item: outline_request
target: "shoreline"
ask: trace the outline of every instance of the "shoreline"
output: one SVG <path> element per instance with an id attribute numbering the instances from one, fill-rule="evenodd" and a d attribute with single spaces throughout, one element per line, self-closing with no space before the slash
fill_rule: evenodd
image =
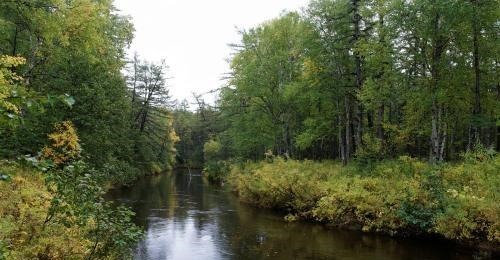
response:
<path id="1" fill-rule="evenodd" d="M 356 232 L 363 234 L 382 236 L 398 239 L 406 239 L 419 240 L 428 242 L 432 242 L 434 241 L 447 244 L 453 247 L 472 253 L 476 253 L 487 254 L 487 256 L 481 256 L 487 258 L 479 258 L 482 259 L 495 259 L 500 256 L 500 246 L 489 242 L 482 241 L 478 243 L 474 243 L 474 241 L 462 241 L 450 239 L 438 234 L 426 233 L 416 233 L 406 232 L 408 233 L 401 232 L 396 234 L 392 234 L 388 232 L 366 231 L 362 231 L 362 224 L 337 224 L 330 222 L 323 222 L 308 218 L 298 218 L 292 221 L 286 219 L 289 214 L 285 210 L 277 208 L 270 208 L 260 207 L 254 203 L 247 201 L 241 200 L 241 197 L 236 192 L 232 191 L 233 194 L 238 198 L 240 202 L 255 208 L 259 208 L 273 211 L 283 216 L 283 223 L 298 223 L 314 225 L 320 225 L 329 230 L 338 230 Z"/>
<path id="2" fill-rule="evenodd" d="M 497 195 L 487 193 L 493 190 L 486 187 L 475 189 L 466 186 L 465 190 L 469 191 L 467 195 L 460 194 L 456 196 L 453 187 L 462 185 L 449 183 L 462 180 L 461 170 L 467 174 L 481 172 L 475 181 L 481 183 L 483 173 L 492 177 L 489 171 L 495 170 L 500 161 L 498 157 L 490 162 L 482 163 L 447 165 L 437 170 L 423 162 L 415 161 L 396 161 L 404 168 L 410 169 L 413 174 L 389 173 L 397 175 L 391 177 L 374 174 L 378 169 L 371 169 L 371 174 L 362 175 L 352 174 L 353 168 L 341 168 L 335 163 L 300 162 L 296 161 L 286 162 L 281 160 L 271 163 L 264 162 L 233 166 L 227 180 L 233 192 L 242 202 L 261 208 L 276 210 L 283 213 L 285 221 L 302 221 L 320 224 L 330 228 L 337 228 L 402 238 L 428 239 L 446 241 L 469 250 L 478 250 L 494 256 L 500 256 L 500 245 L 498 235 L 498 207 L 491 199 Z M 433 175 L 424 176 L 436 170 L 442 181 L 435 181 Z M 444 191 L 435 195 L 431 193 L 437 190 Z M 426 185 L 429 178 L 434 181 Z M 382 168 L 390 167 L 382 163 Z M 462 217 L 457 215 L 464 213 L 468 213 Z"/>

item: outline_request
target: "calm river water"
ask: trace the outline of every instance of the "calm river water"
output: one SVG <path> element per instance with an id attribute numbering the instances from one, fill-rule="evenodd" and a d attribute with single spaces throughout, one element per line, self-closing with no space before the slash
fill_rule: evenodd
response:
<path id="1" fill-rule="evenodd" d="M 136 214 L 136 222 L 146 230 L 145 238 L 136 246 L 135 259 L 161 260 L 166 259 L 208 260 L 213 259 L 362 259 L 370 260 L 383 259 L 476 259 L 473 253 L 443 242 L 411 239 L 398 239 L 385 236 L 328 228 L 318 224 L 302 223 L 287 223 L 283 221 L 283 216 L 275 212 L 259 209 L 243 204 L 226 188 L 209 185 L 201 176 L 199 172 L 189 174 L 183 171 L 176 171 L 172 173 L 142 179 L 132 187 L 110 191 L 109 198 L 132 207 Z"/>

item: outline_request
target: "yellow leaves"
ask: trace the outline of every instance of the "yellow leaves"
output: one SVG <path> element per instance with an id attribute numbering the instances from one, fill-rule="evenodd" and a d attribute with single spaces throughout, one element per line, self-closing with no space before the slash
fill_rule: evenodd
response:
<path id="1" fill-rule="evenodd" d="M 317 80 L 317 74 L 321 72 L 321 67 L 316 64 L 312 59 L 308 58 L 306 58 L 303 63 L 303 67 L 302 76 L 304 79 L 312 79 Z"/>
<path id="2" fill-rule="evenodd" d="M 174 145 L 181 140 L 180 139 L 180 138 L 175 131 L 174 126 L 173 128 L 174 117 L 170 115 L 168 115 L 166 120 L 165 121 L 166 127 L 167 137 L 171 144 Z"/>
<path id="3" fill-rule="evenodd" d="M 170 136 L 170 140 L 174 143 L 178 143 L 180 141 L 180 137 L 175 133 L 177 132 L 172 132 Z"/>
<path id="4" fill-rule="evenodd" d="M 54 132 L 48 135 L 49 139 L 51 142 L 50 146 L 45 146 L 42 151 L 42 158 L 51 160 L 57 165 L 65 164 L 76 159 L 80 157 L 81 149 L 78 136 L 72 122 L 68 121 L 63 121 L 65 122 L 55 124 Z"/>
<path id="5" fill-rule="evenodd" d="M 9 56 L 5 55 L 1 55 L 0 58 L 0 67 L 5 68 L 12 67 L 16 67 L 20 65 L 25 64 L 26 61 L 25 58 L 21 57 Z"/>
<path id="6" fill-rule="evenodd" d="M 216 160 L 219 153 L 222 148 L 222 145 L 218 142 L 217 141 L 212 139 L 212 140 L 207 141 L 204 145 L 203 152 L 204 152 L 204 156 L 206 160 Z"/>
<path id="7" fill-rule="evenodd" d="M 18 57 L 2 55 L 0 58 L 0 111 L 4 109 L 7 113 L 20 114 L 20 109 L 16 105 L 8 100 L 10 98 L 15 95 L 15 90 L 16 84 L 22 80 L 16 73 L 12 72 L 12 68 L 14 68 L 25 63 L 25 59 L 21 57 Z"/>
<path id="8" fill-rule="evenodd" d="M 47 190 L 43 179 L 40 173 L 25 168 L 21 168 L 15 165 L 4 165 L 0 161 L 0 171 L 5 172 L 12 176 L 12 181 L 8 182 L 0 182 L 0 239 L 8 249 L 5 256 L 9 259 L 78 259 L 83 258 L 90 244 L 89 240 L 85 239 L 86 230 L 76 226 L 69 228 L 55 222 L 51 222 L 50 225 L 43 225 L 48 214 L 48 208 L 53 197 Z"/>

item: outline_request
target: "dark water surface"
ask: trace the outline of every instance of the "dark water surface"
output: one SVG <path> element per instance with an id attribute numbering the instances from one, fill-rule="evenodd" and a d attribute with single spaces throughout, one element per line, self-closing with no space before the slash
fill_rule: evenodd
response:
<path id="1" fill-rule="evenodd" d="M 475 259 L 472 253 L 443 242 L 409 239 L 398 239 L 380 235 L 366 234 L 360 232 L 332 229 L 317 224 L 301 223 L 287 223 L 283 221 L 283 216 L 275 212 L 259 209 L 243 204 L 226 188 L 209 185 L 198 172 L 191 174 L 181 171 L 142 179 L 132 187 L 111 191 L 109 197 L 132 207 L 136 214 L 136 222 L 146 230 L 145 239 L 138 244 L 134 259 L 202 259 L 350 259 L 364 259 L 368 260 L 381 259 Z"/>

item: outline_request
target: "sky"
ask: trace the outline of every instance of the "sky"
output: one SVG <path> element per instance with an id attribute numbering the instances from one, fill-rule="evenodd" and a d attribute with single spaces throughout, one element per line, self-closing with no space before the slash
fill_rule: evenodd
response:
<path id="1" fill-rule="evenodd" d="M 308 0 L 115 0 L 115 6 L 119 9 L 121 14 L 131 16 L 135 29 L 135 38 L 129 51 L 129 55 L 137 52 L 142 59 L 156 62 L 164 59 L 169 67 L 168 74 L 168 83 L 172 97 L 179 100 L 187 99 L 192 101 L 192 93 L 203 94 L 206 100 L 211 103 L 215 100 L 215 96 L 207 93 L 222 86 L 224 82 L 221 78 L 230 71 L 228 60 L 232 51 L 228 44 L 240 42 L 239 29 L 249 29 L 278 16 L 285 10 L 292 11 L 298 11 L 307 5 Z"/>

